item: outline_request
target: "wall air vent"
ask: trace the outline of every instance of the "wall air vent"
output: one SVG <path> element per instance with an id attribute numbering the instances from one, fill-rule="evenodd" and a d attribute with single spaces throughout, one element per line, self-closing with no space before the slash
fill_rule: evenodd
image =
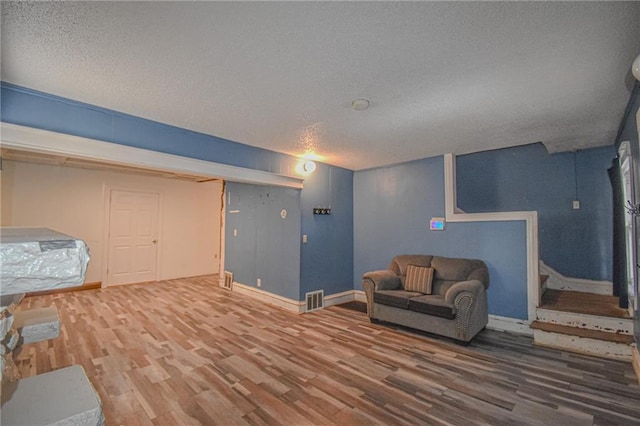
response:
<path id="1" fill-rule="evenodd" d="M 306 293 L 306 312 L 322 309 L 324 305 L 324 294 L 323 290 L 318 290 L 320 291 L 310 292 Z"/>
<path id="2" fill-rule="evenodd" d="M 223 288 L 230 290 L 232 290 L 233 277 L 233 273 L 228 271 L 225 271 L 224 274 L 224 281 Z"/>

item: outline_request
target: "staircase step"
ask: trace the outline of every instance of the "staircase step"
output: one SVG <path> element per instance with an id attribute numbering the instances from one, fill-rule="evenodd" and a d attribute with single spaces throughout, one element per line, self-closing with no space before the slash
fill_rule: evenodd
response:
<path id="1" fill-rule="evenodd" d="M 609 281 L 594 280 L 570 277 L 566 277 L 540 260 L 539 271 L 540 275 L 548 275 L 548 278 L 545 287 L 549 289 L 580 292 L 605 295 L 612 295 L 613 283 Z"/>
<path id="2" fill-rule="evenodd" d="M 542 296 L 540 308 L 549 310 L 553 310 L 616 318 L 623 318 L 627 319 L 631 318 L 627 310 L 619 307 L 619 302 L 617 297 L 604 295 L 570 291 L 548 289 Z"/>
<path id="3" fill-rule="evenodd" d="M 536 320 L 540 322 L 563 326 L 574 327 L 593 330 L 620 334 L 633 335 L 633 320 L 631 319 L 606 317 L 547 309 L 536 308 Z"/>
<path id="4" fill-rule="evenodd" d="M 539 328 L 533 328 L 534 336 L 534 344 L 537 346 L 547 347 L 557 349 L 610 359 L 622 360 L 628 362 L 632 360 L 633 352 L 633 344 L 606 341 L 595 338 L 579 336 L 543 330 Z"/>
<path id="5" fill-rule="evenodd" d="M 535 330 L 540 330 L 549 332 L 599 340 L 607 342 L 623 343 L 628 345 L 634 342 L 634 335 L 622 334 L 590 329 L 554 324 L 539 321 L 535 321 L 529 326 Z"/>

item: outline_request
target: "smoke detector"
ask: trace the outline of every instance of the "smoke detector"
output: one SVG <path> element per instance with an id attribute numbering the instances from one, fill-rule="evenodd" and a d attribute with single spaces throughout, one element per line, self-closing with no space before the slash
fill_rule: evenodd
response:
<path id="1" fill-rule="evenodd" d="M 367 109 L 368 108 L 370 104 L 369 100 L 362 98 L 358 99 L 353 100 L 351 104 L 353 109 L 358 111 L 362 111 Z"/>

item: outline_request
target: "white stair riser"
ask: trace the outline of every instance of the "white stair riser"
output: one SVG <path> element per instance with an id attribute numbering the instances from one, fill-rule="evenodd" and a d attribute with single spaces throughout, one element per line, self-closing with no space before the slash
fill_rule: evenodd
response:
<path id="1" fill-rule="evenodd" d="M 569 283 L 550 278 L 549 279 L 546 284 L 547 289 L 570 291 L 612 296 L 612 286 L 610 282 L 589 282 L 585 279 L 583 283 L 576 280 L 575 282 Z"/>
<path id="2" fill-rule="evenodd" d="M 550 310 L 538 308 L 536 311 L 536 316 L 538 321 L 554 324 L 573 327 L 614 333 L 628 335 L 633 335 L 633 320 L 607 317 Z"/>
<path id="3" fill-rule="evenodd" d="M 534 342 L 536 345 L 601 357 L 626 361 L 632 361 L 632 346 L 627 344 L 603 341 L 595 339 L 568 335 L 540 330 L 535 329 L 534 332 Z"/>
<path id="4" fill-rule="evenodd" d="M 561 274 L 540 260 L 540 266 L 539 270 L 541 275 L 548 275 L 548 278 L 544 286 L 549 289 L 570 291 L 606 295 L 612 295 L 613 283 L 609 281 L 599 281 L 568 277 Z"/>

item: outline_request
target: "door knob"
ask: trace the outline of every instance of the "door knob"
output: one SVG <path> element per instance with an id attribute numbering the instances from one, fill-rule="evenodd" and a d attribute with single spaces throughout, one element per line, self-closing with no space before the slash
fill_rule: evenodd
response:
<path id="1" fill-rule="evenodd" d="M 157 244 L 157 240 L 155 239 L 153 240 L 152 241 L 153 244 Z"/>

